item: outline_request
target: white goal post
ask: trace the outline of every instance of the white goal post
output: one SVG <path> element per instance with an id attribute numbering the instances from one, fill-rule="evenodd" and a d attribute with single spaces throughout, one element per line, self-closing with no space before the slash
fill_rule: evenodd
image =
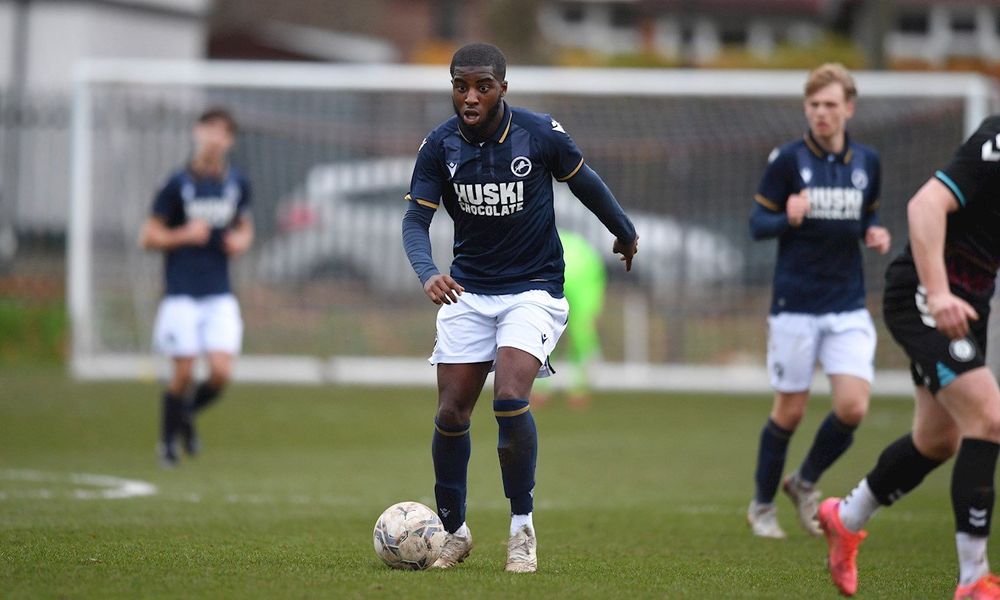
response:
<path id="1" fill-rule="evenodd" d="M 67 289 L 72 335 L 70 369 L 79 378 L 149 378 L 162 372 L 147 343 L 159 290 L 160 264 L 136 248 L 135 237 L 157 185 L 186 156 L 190 118 L 208 103 L 232 104 L 243 127 L 239 149 L 255 188 L 255 215 L 263 226 L 253 251 L 233 271 L 248 324 L 248 345 L 235 370 L 242 381 L 409 385 L 433 384 L 434 372 L 424 360 L 432 340 L 433 311 L 420 304 L 419 287 L 403 258 L 398 235 L 410 165 L 421 136 L 450 114 L 447 66 L 345 65 L 211 61 L 87 60 L 78 65 L 72 102 L 71 185 L 67 232 Z M 745 217 L 768 149 L 802 132 L 801 100 L 806 71 L 542 68 L 509 66 L 511 103 L 550 113 L 561 120 L 636 219 L 642 239 L 634 280 L 613 276 L 615 352 L 593 368 L 593 383 L 599 389 L 759 392 L 769 390 L 763 361 L 767 284 L 774 251 L 745 245 Z M 883 152 L 886 192 L 898 206 L 1000 102 L 994 81 L 975 74 L 854 72 L 859 87 L 859 138 Z M 610 236 L 561 187 L 556 202 L 561 226 L 580 229 L 601 246 Z M 875 393 L 909 394 L 909 378 L 897 359 L 892 367 L 878 370 Z M 449 218 L 442 213 L 432 228 L 437 266 L 447 268 Z M 886 262 L 867 261 L 869 288 L 876 286 Z M 376 260 L 352 251 L 360 243 L 377 244 Z M 905 235 L 896 217 L 894 253 Z M 726 336 L 740 343 L 732 353 L 725 350 Z M 824 378 L 817 377 L 817 391 L 827 390 Z M 295 322 L 310 320 L 296 336 Z M 893 341 L 883 334 L 880 346 L 890 347 Z"/>

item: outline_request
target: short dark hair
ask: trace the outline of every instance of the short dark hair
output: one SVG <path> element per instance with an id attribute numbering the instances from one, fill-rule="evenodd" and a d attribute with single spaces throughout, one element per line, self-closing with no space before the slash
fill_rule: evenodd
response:
<path id="1" fill-rule="evenodd" d="M 230 132 L 235 135 L 238 131 L 238 126 L 232 112 L 227 108 L 220 106 L 215 106 L 207 109 L 198 117 L 197 122 L 201 124 L 209 123 L 215 121 L 221 121 L 226 125 Z"/>
<path id="2" fill-rule="evenodd" d="M 502 51 L 492 44 L 476 42 L 468 44 L 457 50 L 453 56 L 450 67 L 450 74 L 454 76 L 456 67 L 489 66 L 493 68 L 495 76 L 501 81 L 505 80 L 506 66 L 506 59 Z"/>

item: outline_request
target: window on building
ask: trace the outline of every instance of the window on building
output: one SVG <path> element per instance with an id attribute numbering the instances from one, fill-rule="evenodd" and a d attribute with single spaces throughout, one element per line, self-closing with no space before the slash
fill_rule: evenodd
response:
<path id="1" fill-rule="evenodd" d="M 566 22 L 575 24 L 583 21 L 585 13 L 583 4 L 580 2 L 567 2 L 562 4 L 562 10 L 563 20 Z"/>
<path id="2" fill-rule="evenodd" d="M 457 0 L 446 0 L 436 4 L 434 19 L 435 32 L 441 38 L 447 40 L 451 40 L 456 38 L 459 30 L 459 12 L 461 8 Z"/>
<path id="3" fill-rule="evenodd" d="M 748 42 L 748 32 L 746 27 L 731 25 L 721 27 L 720 34 L 720 40 L 723 45 L 736 46 L 745 46 Z"/>
<path id="4" fill-rule="evenodd" d="M 610 18 L 612 27 L 619 28 L 631 28 L 635 26 L 637 18 L 634 6 L 630 4 L 622 3 L 616 3 L 611 5 L 610 9 Z"/>
<path id="5" fill-rule="evenodd" d="M 897 19 L 897 31 L 908 34 L 919 34 L 924 35 L 928 33 L 929 29 L 929 17 L 926 11 L 908 10 L 899 12 Z"/>
<path id="6" fill-rule="evenodd" d="M 951 17 L 951 27 L 954 32 L 963 33 L 975 33 L 976 29 L 976 22 L 975 15 L 972 11 L 958 10 L 953 10 Z"/>
<path id="7" fill-rule="evenodd" d="M 689 23 L 684 23 L 680 30 L 680 34 L 681 44 L 686 47 L 688 47 L 693 43 L 694 37 L 694 26 Z"/>

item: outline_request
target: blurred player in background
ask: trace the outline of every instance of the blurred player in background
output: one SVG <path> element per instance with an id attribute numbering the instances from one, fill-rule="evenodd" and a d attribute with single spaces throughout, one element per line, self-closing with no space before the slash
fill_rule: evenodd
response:
<path id="1" fill-rule="evenodd" d="M 436 568 L 449 568 L 466 559 L 473 546 L 465 515 L 471 415 L 489 372 L 495 370 L 493 410 L 499 426 L 498 452 L 504 489 L 512 507 L 506 571 L 533 572 L 537 569 L 535 532 L 532 519 L 537 434 L 529 403 L 533 380 L 550 372 L 548 359 L 566 325 L 568 307 L 563 292 L 563 258 L 554 218 L 552 177 L 564 182 L 616 237 L 613 247 L 630 270 L 638 239 L 633 225 L 603 181 L 584 161 L 581 153 L 560 123 L 547 116 L 512 107 L 504 100 L 506 60 L 501 51 L 492 45 L 477 43 L 464 46 L 454 54 L 450 68 L 454 116 L 427 135 L 418 151 L 402 228 L 404 248 L 429 300 L 441 306 L 437 316 L 437 338 L 430 362 L 437 367 L 438 402 L 432 446 L 437 510 L 449 534 Z M 439 273 L 432 260 L 429 229 L 432 218 L 442 203 L 455 224 L 454 258 L 449 274 Z"/>
<path id="2" fill-rule="evenodd" d="M 868 410 L 876 339 L 872 318 L 866 309 L 860 242 L 884 255 L 892 243 L 888 230 L 878 224 L 877 210 L 880 187 L 880 164 L 877 152 L 850 139 L 845 128 L 853 113 L 857 89 L 849 72 L 839 64 L 824 64 L 811 72 L 806 82 L 804 109 L 809 128 L 804 137 L 773 150 L 759 187 L 749 224 L 754 239 L 778 238 L 778 253 L 770 312 L 767 364 L 775 397 L 771 413 L 761 434 L 755 476 L 756 488 L 746 516 L 755 536 L 783 539 L 786 535 L 778 523 L 774 501 L 779 484 L 795 504 L 801 526 L 811 535 L 821 535 L 816 516 L 819 495 L 814 483 L 853 442 L 853 433 Z M 799 468 L 781 481 L 789 440 L 803 417 L 817 359 L 828 375 L 832 391 L 832 410 L 820 425 L 811 447 Z"/>
<path id="3" fill-rule="evenodd" d="M 215 401 L 230 380 L 233 359 L 241 347 L 243 326 L 238 303 L 232 292 L 228 266 L 229 260 L 246 252 L 253 242 L 254 230 L 249 211 L 251 196 L 248 180 L 228 162 L 228 154 L 235 141 L 237 126 L 231 114 L 224 108 L 213 108 L 202 114 L 193 128 L 194 152 L 188 164 L 171 175 L 154 199 L 151 214 L 145 221 L 139 236 L 142 248 L 163 251 L 165 258 L 165 291 L 158 310 L 154 332 L 154 345 L 172 360 L 172 373 L 167 388 L 163 393 L 158 452 L 163 465 L 172 466 L 178 462 L 177 440 L 179 436 L 187 453 L 194 455 L 200 448 L 194 424 L 195 415 Z M 208 380 L 195 384 L 193 372 L 195 361 L 199 355 L 206 355 L 209 371 Z"/>
<path id="4" fill-rule="evenodd" d="M 843 500 L 828 497 L 820 506 L 819 519 L 827 537 L 831 578 L 843 594 L 853 595 L 857 588 L 856 552 L 866 534 L 862 527 L 881 506 L 889 506 L 919 485 L 926 475 L 957 452 L 951 480 L 951 496 L 956 527 L 959 579 L 954 599 L 1000 599 L 1000 579 L 990 573 L 986 552 L 994 500 L 994 479 L 1000 439 L 1000 392 L 995 377 L 985 365 L 986 334 L 990 303 L 1000 262 L 1000 116 L 986 119 L 976 132 L 958 149 L 949 166 L 935 174 L 908 203 L 909 243 L 887 269 L 883 308 L 886 325 L 910 358 L 916 398 L 912 430 L 885 448 L 871 471 Z"/>
<path id="5" fill-rule="evenodd" d="M 594 362 L 600 358 L 601 346 L 597 323 L 603 307 L 606 284 L 606 272 L 603 260 L 597 250 L 581 235 L 572 232 L 560 231 L 559 235 L 565 264 L 564 294 L 569 305 L 570 313 L 566 332 L 569 337 L 569 356 L 572 370 L 567 402 L 573 408 L 584 408 L 589 405 L 591 381 L 589 371 Z M 532 396 L 532 405 L 543 406 L 551 397 L 547 378 L 536 382 L 536 392 Z"/>

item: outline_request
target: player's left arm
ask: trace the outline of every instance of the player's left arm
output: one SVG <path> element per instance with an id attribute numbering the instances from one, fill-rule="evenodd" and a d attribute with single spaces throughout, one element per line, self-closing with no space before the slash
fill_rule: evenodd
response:
<path id="1" fill-rule="evenodd" d="M 870 174 L 870 179 L 866 196 L 868 200 L 863 207 L 862 222 L 862 229 L 866 247 L 874 250 L 883 255 L 887 253 L 891 246 L 891 235 L 888 229 L 880 224 L 878 212 L 880 193 L 881 170 L 878 156 L 873 154 L 872 158 L 873 162 Z"/>
<path id="2" fill-rule="evenodd" d="M 586 164 L 582 164 L 580 168 L 567 182 L 572 192 L 605 226 L 615 237 L 612 251 L 617 254 L 621 254 L 626 270 L 630 272 L 632 260 L 638 249 L 638 236 L 634 226 L 611 191 L 598 174 Z"/>
<path id="3" fill-rule="evenodd" d="M 572 193 L 596 216 L 616 238 L 611 251 L 622 255 L 621 259 L 625 264 L 626 271 L 630 271 L 632 260 L 638 249 L 638 236 L 634 226 L 611 191 L 598 174 L 585 163 L 581 152 L 572 139 L 558 122 L 552 119 L 551 126 L 543 137 L 546 141 L 546 147 L 543 153 L 547 168 L 554 174 L 557 180 L 568 184 Z"/>
<path id="4" fill-rule="evenodd" d="M 251 214 L 249 209 L 252 195 L 249 183 L 244 178 L 240 183 L 240 199 L 237 205 L 236 214 L 230 227 L 223 234 L 223 247 L 226 254 L 231 257 L 237 257 L 248 251 L 252 244 L 255 236 L 255 230 Z"/>
<path id="5" fill-rule="evenodd" d="M 241 255 L 248 251 L 252 244 L 255 236 L 255 230 L 252 218 L 249 213 L 242 213 L 235 218 L 233 226 L 226 231 L 223 238 L 224 248 L 227 255 L 231 257 L 236 257 Z"/>

